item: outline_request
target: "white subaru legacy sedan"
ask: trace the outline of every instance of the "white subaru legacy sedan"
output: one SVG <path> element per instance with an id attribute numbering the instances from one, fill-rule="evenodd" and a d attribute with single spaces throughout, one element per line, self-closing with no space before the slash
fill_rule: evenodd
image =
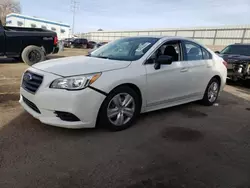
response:
<path id="1" fill-rule="evenodd" d="M 200 100 L 205 105 L 211 105 L 216 102 L 218 95 L 222 91 L 225 84 L 227 75 L 226 62 L 220 57 L 205 47 L 191 40 L 178 37 L 151 37 L 132 37 L 120 39 L 103 46 L 86 56 L 71 57 L 51 60 L 36 64 L 26 70 L 23 75 L 20 92 L 20 102 L 24 109 L 43 123 L 55 126 L 67 128 L 92 128 L 99 124 L 105 125 L 113 130 L 122 130 L 132 125 L 139 114 L 142 113 Z"/>

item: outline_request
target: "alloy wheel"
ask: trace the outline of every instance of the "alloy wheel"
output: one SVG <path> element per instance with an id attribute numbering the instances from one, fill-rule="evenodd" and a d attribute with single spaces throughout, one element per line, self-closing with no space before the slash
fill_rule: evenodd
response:
<path id="1" fill-rule="evenodd" d="M 211 103 L 214 102 L 217 98 L 219 90 L 219 84 L 216 82 L 212 82 L 208 89 L 208 99 Z"/>
<path id="2" fill-rule="evenodd" d="M 107 116 L 109 120 L 113 125 L 117 126 L 121 126 L 129 122 L 133 117 L 135 113 L 135 101 L 133 97 L 130 94 L 126 93 L 120 93 L 116 95 L 110 100 L 110 101 L 108 105 L 107 112 Z"/>

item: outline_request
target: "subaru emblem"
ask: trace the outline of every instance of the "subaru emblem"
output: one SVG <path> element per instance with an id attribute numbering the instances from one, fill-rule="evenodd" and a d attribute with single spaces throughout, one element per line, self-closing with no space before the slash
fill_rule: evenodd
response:
<path id="1" fill-rule="evenodd" d="M 25 73 L 24 78 L 22 78 L 26 81 L 31 81 L 32 79 L 32 75 L 29 73 Z"/>

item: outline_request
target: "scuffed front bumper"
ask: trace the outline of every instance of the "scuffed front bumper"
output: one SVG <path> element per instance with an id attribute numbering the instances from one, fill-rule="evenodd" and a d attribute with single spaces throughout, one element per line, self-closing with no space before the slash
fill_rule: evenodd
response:
<path id="1" fill-rule="evenodd" d="M 44 76 L 44 79 L 41 85 L 34 95 L 21 87 L 20 90 L 20 99 L 19 101 L 23 108 L 34 117 L 38 119 L 43 123 L 50 125 L 66 128 L 70 128 L 74 129 L 79 128 L 91 128 L 95 127 L 96 121 L 100 107 L 105 97 L 105 96 L 89 88 L 81 90 L 75 91 L 70 91 L 57 89 L 53 89 L 49 88 L 50 83 L 56 79 L 60 76 L 55 75 L 32 68 L 28 70 Z M 63 112 L 70 113 L 76 116 L 80 121 L 66 121 L 61 119 L 55 112 Z M 24 101 L 24 98 L 30 102 Z M 33 110 L 37 108 L 40 111 Z"/>

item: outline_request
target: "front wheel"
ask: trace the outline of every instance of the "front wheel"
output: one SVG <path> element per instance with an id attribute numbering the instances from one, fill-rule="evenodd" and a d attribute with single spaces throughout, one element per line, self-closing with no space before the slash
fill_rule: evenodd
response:
<path id="1" fill-rule="evenodd" d="M 120 131 L 125 129 L 131 126 L 134 122 L 136 118 L 140 111 L 140 100 L 137 93 L 132 89 L 129 87 L 123 86 L 117 88 L 109 94 L 103 103 L 101 108 L 100 115 L 99 113 L 100 117 L 99 123 L 103 124 L 113 131 Z"/>
<path id="2" fill-rule="evenodd" d="M 220 83 L 218 79 L 216 78 L 212 78 L 209 83 L 204 94 L 202 101 L 201 101 L 204 105 L 209 106 L 213 105 L 216 101 L 218 97 L 220 88 Z"/>

